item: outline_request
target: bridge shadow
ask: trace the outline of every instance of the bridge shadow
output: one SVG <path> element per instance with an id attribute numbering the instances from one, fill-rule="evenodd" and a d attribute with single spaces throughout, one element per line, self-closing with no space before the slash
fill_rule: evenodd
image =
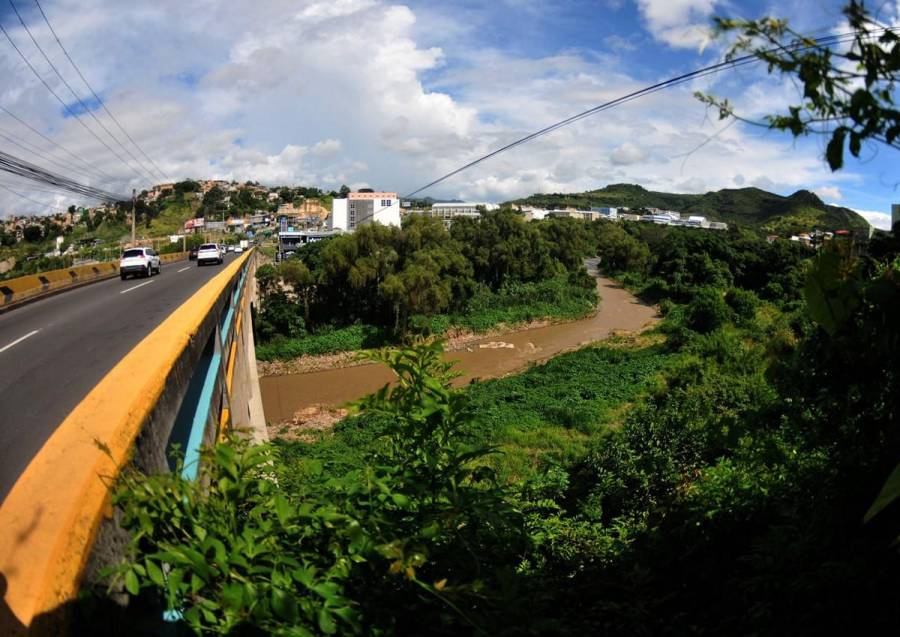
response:
<path id="1" fill-rule="evenodd" d="M 120 637 L 124 635 L 138 637 L 180 637 L 192 634 L 185 626 L 168 623 L 162 620 L 163 607 L 157 599 L 147 596 L 132 597 L 126 606 L 99 591 L 83 591 L 77 599 L 35 617 L 29 627 L 22 623 L 6 602 L 7 578 L 0 572 L 0 634 L 4 637 L 55 637 L 59 636 L 80 637 Z"/>

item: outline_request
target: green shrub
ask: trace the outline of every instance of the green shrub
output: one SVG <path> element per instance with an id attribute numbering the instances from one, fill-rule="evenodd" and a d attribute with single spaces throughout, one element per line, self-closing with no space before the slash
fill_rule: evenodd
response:
<path id="1" fill-rule="evenodd" d="M 732 313 L 718 289 L 706 287 L 698 290 L 686 308 L 684 320 L 687 327 L 699 333 L 708 333 L 722 326 L 732 318 Z"/>
<path id="2" fill-rule="evenodd" d="M 268 445 L 252 447 L 234 438 L 205 452 L 199 481 L 185 480 L 179 471 L 150 477 L 130 470 L 121 479 L 113 499 L 122 512 L 122 526 L 131 532 L 129 558 L 115 570 L 129 594 L 154 593 L 196 634 L 269 634 L 286 635 L 418 633 L 436 629 L 452 634 L 491 620 L 484 614 L 506 598 L 501 585 L 514 551 L 521 550 L 521 522 L 504 490 L 498 487 L 491 470 L 479 463 L 492 449 L 464 443 L 460 434 L 473 417 L 464 396 L 450 389 L 439 345 L 372 354 L 398 374 L 398 384 L 359 401 L 361 411 L 386 418 L 382 444 L 369 449 L 364 464 L 330 482 L 326 499 L 294 498 L 272 477 L 274 458 Z"/>
<path id="3" fill-rule="evenodd" d="M 755 317 L 755 313 L 760 303 L 759 299 L 756 294 L 751 291 L 740 288 L 731 288 L 726 292 L 725 299 L 726 304 L 730 307 L 739 322 L 743 325 L 747 325 L 751 323 Z"/>

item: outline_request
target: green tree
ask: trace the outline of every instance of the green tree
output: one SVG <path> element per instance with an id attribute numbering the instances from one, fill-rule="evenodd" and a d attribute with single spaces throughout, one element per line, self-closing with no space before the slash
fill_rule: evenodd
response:
<path id="1" fill-rule="evenodd" d="M 829 138 L 825 158 L 833 171 L 843 167 L 846 150 L 858 158 L 864 142 L 872 140 L 900 150 L 900 111 L 896 108 L 894 97 L 900 64 L 900 38 L 894 30 L 874 19 L 861 1 L 851 0 L 842 11 L 852 31 L 852 43 L 845 51 L 820 43 L 790 28 L 787 21 L 770 17 L 754 20 L 717 18 L 716 23 L 719 33 L 737 33 L 737 37 L 728 54 L 728 60 L 749 53 L 767 64 L 770 73 L 775 71 L 801 83 L 803 96 L 799 103 L 789 106 L 786 113 L 767 116 L 765 125 L 773 129 L 789 131 L 793 136 L 819 135 Z M 731 102 L 698 92 L 700 100 L 717 108 L 721 118 L 738 117 Z"/>
<path id="2" fill-rule="evenodd" d="M 31 243 L 35 243 L 41 241 L 43 237 L 43 231 L 41 227 L 37 225 L 26 225 L 23 231 L 23 236 L 24 240 Z"/>

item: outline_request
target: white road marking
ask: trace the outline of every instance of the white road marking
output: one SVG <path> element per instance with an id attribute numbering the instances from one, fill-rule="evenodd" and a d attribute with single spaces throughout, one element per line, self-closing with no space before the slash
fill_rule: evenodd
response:
<path id="1" fill-rule="evenodd" d="M 191 269 L 191 266 L 189 266 L 178 270 L 177 273 L 178 273 Z"/>
<path id="2" fill-rule="evenodd" d="M 131 291 L 153 282 L 155 281 L 152 279 L 142 283 L 134 286 L 128 289 L 121 291 L 120 294 L 123 294 Z"/>
<path id="3" fill-rule="evenodd" d="M 19 338 L 5 346 L 0 349 L 0 353 L 1 353 L 9 349 L 28 338 L 39 332 L 39 330 L 34 330 L 29 333 Z"/>

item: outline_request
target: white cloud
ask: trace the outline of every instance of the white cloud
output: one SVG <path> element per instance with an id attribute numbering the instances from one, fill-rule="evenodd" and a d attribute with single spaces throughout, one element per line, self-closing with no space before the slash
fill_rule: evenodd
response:
<path id="1" fill-rule="evenodd" d="M 526 57 L 492 48 L 452 20 L 453 11 L 436 16 L 442 30 L 464 40 L 452 51 L 436 47 L 422 15 L 387 0 L 304 1 L 276 0 L 188 3 L 173 0 L 144 0 L 123 5 L 112 0 L 48 0 L 45 8 L 67 46 L 130 133 L 171 178 L 206 177 L 339 187 L 342 183 L 406 192 L 537 129 L 647 84 L 627 74 L 618 57 L 568 51 L 552 55 Z M 759 137 L 737 125 L 727 129 L 705 117 L 705 108 L 690 94 L 697 88 L 710 89 L 710 79 L 630 103 L 559 130 L 488 161 L 423 194 L 499 201 L 542 191 L 590 190 L 613 182 L 637 182 L 650 189 L 693 192 L 752 184 L 781 192 L 810 187 L 830 197 L 828 189 L 855 179 L 851 173 L 832 175 L 823 164 L 818 147 L 796 146 L 782 134 Z M 123 193 L 144 185 L 71 119 L 59 119 L 59 104 L 0 46 L 0 74 L 16 80 L 0 84 L 0 102 L 116 178 L 102 184 Z M 677 46 L 680 30 L 703 22 L 715 6 L 715 0 L 639 0 L 642 15 L 656 37 Z M 749 94 L 752 113 L 773 105 L 764 83 Z M 0 211 L 35 209 L 0 190 Z M 0 126 L 28 136 L 28 132 L 0 114 Z M 49 194 L 32 192 L 33 198 L 59 205 Z M 124 35 L 141 34 L 139 51 Z"/>
<path id="2" fill-rule="evenodd" d="M 891 230 L 891 214 L 877 211 L 854 209 L 855 213 L 856 212 L 868 221 L 870 225 L 882 230 Z M 831 204 L 835 206 L 839 204 Z"/>
<path id="3" fill-rule="evenodd" d="M 343 146 L 340 140 L 332 139 L 328 139 L 316 143 L 311 150 L 312 154 L 318 157 L 332 157 L 338 154 L 342 150 Z"/>
<path id="4" fill-rule="evenodd" d="M 836 200 L 840 200 L 843 199 L 843 195 L 841 191 L 838 187 L 830 186 L 820 186 L 815 191 L 817 195 L 821 198 Z"/>
<path id="5" fill-rule="evenodd" d="M 610 156 L 612 163 L 616 165 L 627 165 L 636 163 L 644 159 L 645 155 L 643 151 L 631 142 L 626 142 L 614 149 Z"/>
<path id="6" fill-rule="evenodd" d="M 648 29 L 655 39 L 675 47 L 687 48 L 701 46 L 709 40 L 709 19 L 719 0 L 635 0 Z"/>

